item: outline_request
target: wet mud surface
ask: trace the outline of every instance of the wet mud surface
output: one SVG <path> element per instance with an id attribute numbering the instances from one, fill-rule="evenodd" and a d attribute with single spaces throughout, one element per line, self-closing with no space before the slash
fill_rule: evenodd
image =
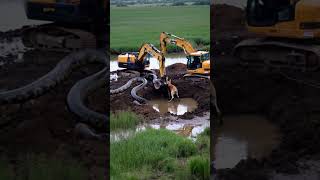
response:
<path id="1" fill-rule="evenodd" d="M 261 69 L 253 69 L 239 65 L 239 60 L 231 55 L 232 48 L 241 40 L 253 36 L 245 31 L 245 26 L 233 25 L 239 23 L 231 19 L 241 15 L 233 16 L 233 14 L 238 14 L 240 9 L 224 5 L 218 5 L 211 8 L 218 11 L 214 13 L 215 22 L 212 26 L 218 27 L 212 32 L 216 32 L 211 37 L 217 36 L 213 39 L 217 49 L 214 53 L 214 78 L 218 99 L 218 103 L 224 115 L 228 115 L 241 114 L 245 113 L 260 114 L 268 119 L 279 128 L 282 138 L 278 146 L 273 149 L 270 155 L 258 160 L 253 158 L 240 161 L 234 168 L 214 170 L 215 178 L 220 179 L 301 179 L 310 177 L 312 180 L 319 175 L 320 169 L 317 165 L 320 161 L 319 151 L 320 123 L 319 114 L 320 100 L 319 90 L 320 72 L 289 72 Z M 230 25 L 226 23 L 221 27 L 226 26 L 224 30 L 218 28 L 224 22 L 231 22 Z M 231 29 L 230 34 L 221 35 L 227 29 Z M 228 35 L 237 37 L 233 38 Z M 244 22 L 240 18 L 240 22 Z"/>
<path id="2" fill-rule="evenodd" d="M 107 143 L 80 139 L 74 135 L 73 130 L 77 118 L 68 109 L 66 102 L 67 95 L 72 86 L 78 81 L 104 68 L 99 64 L 90 64 L 74 70 L 67 80 L 59 84 L 41 97 L 28 101 L 22 104 L 4 105 L 0 106 L 0 144 L 1 148 L 0 155 L 7 157 L 13 167 L 18 167 L 22 165 L 16 159 L 21 156 L 31 153 L 43 153 L 53 157 L 64 159 L 71 158 L 84 163 L 90 174 L 90 179 L 97 179 L 106 175 L 107 159 Z M 10 55 L 2 58 L 2 60 L 7 62 L 0 67 L 0 91 L 5 91 L 21 87 L 34 81 L 52 70 L 55 66 L 66 54 L 47 52 L 41 52 L 32 50 L 24 53 L 22 60 L 18 62 L 11 61 L 18 56 L 14 52 Z M 89 108 L 103 113 L 107 113 L 107 102 L 106 89 L 100 88 L 89 97 L 87 103 Z M 9 39 L 19 35 L 19 31 L 0 34 L 0 40 Z"/>

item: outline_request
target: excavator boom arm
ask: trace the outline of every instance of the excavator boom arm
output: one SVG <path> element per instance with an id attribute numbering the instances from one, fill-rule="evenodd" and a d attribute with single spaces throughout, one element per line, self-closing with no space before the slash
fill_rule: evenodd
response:
<path id="1" fill-rule="evenodd" d="M 166 32 L 162 32 L 160 36 L 160 45 L 162 53 L 165 54 L 167 53 L 167 44 L 172 44 L 181 47 L 187 55 L 192 53 L 197 52 L 197 50 L 193 48 L 192 44 L 188 41 L 175 35 Z"/>
<path id="2" fill-rule="evenodd" d="M 159 65 L 160 75 L 162 77 L 166 75 L 165 68 L 165 58 L 162 52 L 159 50 L 153 45 L 152 44 L 146 43 L 140 48 L 138 57 L 138 61 L 144 61 L 146 55 L 149 54 L 151 55 L 159 61 Z"/>

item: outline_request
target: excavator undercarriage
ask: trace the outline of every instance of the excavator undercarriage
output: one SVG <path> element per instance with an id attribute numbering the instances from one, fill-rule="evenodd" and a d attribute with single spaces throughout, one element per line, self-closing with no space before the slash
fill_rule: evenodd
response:
<path id="1" fill-rule="evenodd" d="M 27 19 L 49 21 L 53 23 L 34 26 L 25 29 L 22 35 L 23 42 L 26 47 L 44 50 L 68 52 L 75 51 L 82 49 L 93 48 L 104 48 L 107 43 L 106 35 L 107 33 L 107 15 L 106 10 L 108 6 L 108 1 L 104 0 L 66 0 L 62 1 L 46 0 L 27 0 L 25 3 L 25 8 Z"/>
<path id="2" fill-rule="evenodd" d="M 298 42 L 294 42 L 291 40 L 276 40 L 265 38 L 261 38 L 259 39 L 251 39 L 243 41 L 236 46 L 233 53 L 235 56 L 240 58 L 240 63 L 245 66 L 256 67 L 268 68 L 269 67 L 279 69 L 287 70 L 310 71 L 314 71 L 319 69 L 320 65 L 320 44 L 311 44 Z"/>
<path id="3" fill-rule="evenodd" d="M 73 29 L 56 26 L 55 24 L 46 24 L 48 25 L 43 25 L 31 27 L 24 30 L 22 38 L 24 45 L 29 48 L 33 48 L 43 50 L 66 52 L 76 51 L 81 49 L 92 48 L 96 48 L 97 41 L 95 35 L 89 32 L 83 30 L 77 29 Z"/>

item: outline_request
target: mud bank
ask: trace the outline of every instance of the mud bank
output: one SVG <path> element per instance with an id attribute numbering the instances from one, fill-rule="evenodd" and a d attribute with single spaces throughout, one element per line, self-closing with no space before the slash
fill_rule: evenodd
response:
<path id="1" fill-rule="evenodd" d="M 214 57 L 216 63 L 214 69 L 214 77 L 217 94 L 221 111 L 225 114 L 259 114 L 264 116 L 278 126 L 282 135 L 282 139 L 279 145 L 274 149 L 270 155 L 265 157 L 260 160 L 250 158 L 239 162 L 233 169 L 222 169 L 214 172 L 218 180 L 219 179 L 276 179 L 280 177 L 285 178 L 291 177 L 287 174 L 296 174 L 297 179 L 304 177 L 311 177 L 320 170 L 319 166 L 309 165 L 308 161 L 319 162 L 319 147 L 320 127 L 319 110 L 320 104 L 319 85 L 320 79 L 319 72 L 304 73 L 298 72 L 281 72 L 273 70 L 264 70 L 241 67 L 237 58 L 231 56 L 231 51 L 236 43 L 252 35 L 243 30 L 244 26 L 233 26 L 232 16 L 223 16 L 223 14 L 236 14 L 240 9 L 224 5 L 211 7 L 217 9 L 221 8 L 219 18 L 224 17 L 223 21 L 232 23 L 224 25 L 231 29 L 232 36 L 237 36 L 236 41 L 230 37 L 221 35 L 224 31 L 216 29 L 216 33 L 220 35 L 212 34 L 212 37 L 216 36 L 214 41 L 217 45 L 217 52 Z M 240 18 L 239 23 L 245 20 Z M 227 12 L 233 9 L 233 12 Z M 216 20 L 217 23 L 222 21 Z"/>
<path id="2" fill-rule="evenodd" d="M 192 98 L 197 101 L 199 107 L 192 112 L 186 113 L 180 117 L 186 119 L 191 119 L 194 115 L 201 116 L 204 112 L 208 112 L 210 109 L 210 101 L 209 84 L 209 80 L 204 79 L 192 78 L 184 78 L 183 76 L 186 72 L 186 64 L 177 63 L 167 67 L 166 69 L 168 77 L 172 79 L 172 83 L 178 88 L 179 92 L 179 96 L 182 98 Z M 145 105 L 139 106 L 133 103 L 134 99 L 130 96 L 131 88 L 139 84 L 133 84 L 132 87 L 123 92 L 119 94 L 112 95 L 110 100 L 110 107 L 112 112 L 123 110 L 131 110 L 143 116 L 146 120 L 150 120 L 155 119 L 159 116 L 159 113 L 149 105 Z M 142 90 L 138 92 L 139 95 L 149 100 L 153 99 L 157 99 L 161 98 L 168 99 L 167 93 L 155 90 L 151 82 L 149 82 L 147 86 Z M 112 81 L 109 88 L 114 89 L 119 87 L 126 83 L 128 80 L 137 75 L 133 73 L 125 73 L 118 71 L 118 77 L 119 75 L 118 81 Z M 157 74 L 159 72 L 156 70 Z"/>
<path id="3" fill-rule="evenodd" d="M 58 85 L 46 94 L 36 99 L 30 100 L 23 104 L 0 106 L 0 132 L 1 136 L 0 141 L 1 150 L 0 155 L 7 157 L 11 163 L 13 169 L 17 170 L 23 162 L 17 160 L 17 158 L 26 156 L 30 153 L 43 153 L 53 157 L 64 159 L 68 157 L 84 163 L 90 175 L 90 179 L 97 179 L 104 176 L 107 165 L 106 147 L 106 143 L 79 139 L 75 136 L 73 131 L 76 120 L 76 118 L 68 109 L 66 102 L 67 95 L 73 85 L 78 81 L 102 69 L 102 65 L 91 64 L 75 70 L 67 80 Z M 55 66 L 66 54 L 34 51 L 29 51 L 24 54 L 23 61 L 16 63 L 10 63 L 6 64 L 0 68 L 0 86 L 2 91 L 13 89 L 28 84 L 42 76 L 54 68 Z M 88 98 L 88 106 L 92 109 L 105 113 L 107 112 L 106 105 L 108 99 L 100 97 L 106 97 L 105 93 L 106 89 L 100 88 Z M 20 173 L 15 171 L 13 173 Z"/>
<path id="4" fill-rule="evenodd" d="M 228 5 L 224 4 L 211 5 L 211 17 L 212 21 L 211 26 L 211 39 L 214 50 L 211 54 L 215 56 L 218 56 L 231 53 L 232 51 L 232 47 L 238 43 L 243 39 L 250 37 L 255 37 L 254 34 L 248 32 L 246 28 L 246 15 L 244 10 L 238 7 Z"/>

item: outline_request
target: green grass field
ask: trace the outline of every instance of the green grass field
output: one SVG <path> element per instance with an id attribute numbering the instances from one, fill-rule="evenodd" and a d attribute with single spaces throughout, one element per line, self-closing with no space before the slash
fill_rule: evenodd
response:
<path id="1" fill-rule="evenodd" d="M 210 44 L 210 6 L 164 6 L 142 7 L 132 7 L 111 7 L 110 23 L 111 33 L 111 49 L 117 51 L 129 51 L 133 50 L 137 51 L 143 43 L 151 43 L 159 47 L 159 34 L 164 31 L 169 32 L 186 39 L 192 42 L 202 40 L 202 44 L 207 47 L 201 47 L 207 49 Z"/>

